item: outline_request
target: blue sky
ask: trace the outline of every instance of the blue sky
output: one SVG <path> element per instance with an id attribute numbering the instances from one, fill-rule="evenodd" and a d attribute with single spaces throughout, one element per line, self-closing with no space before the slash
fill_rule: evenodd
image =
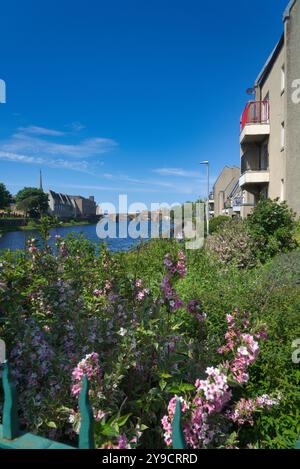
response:
<path id="1" fill-rule="evenodd" d="M 198 163 L 207 158 L 211 163 L 212 182 L 224 165 L 239 164 L 239 118 L 248 98 L 245 90 L 251 85 L 283 31 L 282 14 L 288 0 L 242 0 L 209 2 L 198 0 L 42 0 L 12 0 L 2 3 L 0 38 L 1 47 L 0 78 L 5 80 L 7 88 L 7 104 L 0 104 L 0 178 L 14 194 L 23 186 L 37 186 L 40 168 L 43 172 L 44 188 L 74 194 L 95 195 L 97 202 L 117 202 L 118 193 L 128 194 L 129 202 L 184 202 L 205 194 L 205 168 Z"/>

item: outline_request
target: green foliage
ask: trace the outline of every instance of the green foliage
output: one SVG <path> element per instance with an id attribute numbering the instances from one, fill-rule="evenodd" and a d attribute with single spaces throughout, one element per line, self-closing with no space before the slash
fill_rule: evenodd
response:
<path id="1" fill-rule="evenodd" d="M 295 222 L 295 215 L 285 202 L 279 203 L 277 199 L 273 201 L 269 199 L 259 201 L 249 218 L 248 216 L 247 223 L 250 230 L 250 234 L 256 245 L 256 249 L 257 257 L 263 262 L 280 252 L 288 252 L 296 247 L 296 243 L 294 233 L 296 227 Z"/>
<path id="2" fill-rule="evenodd" d="M 33 244 L 29 250 L 3 254 L 0 259 L 0 336 L 5 338 L 11 363 L 20 370 L 20 376 L 16 376 L 20 400 L 22 421 L 28 430 L 56 439 L 76 438 L 74 431 L 79 425 L 77 402 L 71 394 L 72 370 L 85 355 L 94 351 L 99 353 L 102 379 L 100 386 L 91 388 L 91 402 L 95 411 L 103 411 L 105 416 L 96 421 L 96 442 L 98 447 L 107 447 L 121 435 L 125 434 L 131 438 L 141 433 L 140 446 L 147 448 L 161 448 L 163 444 L 162 431 L 159 421 L 166 411 L 170 397 L 175 394 L 182 395 L 193 391 L 195 379 L 203 377 L 206 366 L 217 366 L 221 360 L 217 350 L 224 342 L 226 327 L 225 313 L 229 313 L 235 308 L 249 312 L 251 320 L 256 327 L 267 326 L 268 340 L 263 342 L 256 363 L 252 365 L 249 382 L 241 391 L 246 398 L 277 392 L 282 396 L 279 406 L 266 413 L 260 413 L 255 419 L 253 427 L 233 428 L 226 447 L 292 448 L 300 432 L 299 365 L 292 363 L 292 342 L 300 336 L 299 312 L 300 308 L 300 251 L 294 251 L 274 257 L 263 265 L 258 263 L 251 269 L 241 269 L 240 253 L 225 265 L 207 249 L 186 252 L 187 275 L 174 286 L 185 305 L 191 300 L 197 301 L 199 312 L 206 314 L 206 320 L 200 323 L 185 307 L 171 312 L 161 300 L 161 283 L 165 273 L 163 258 L 169 252 L 174 257 L 182 246 L 177 241 L 154 240 L 128 253 L 109 254 L 103 245 L 100 249 L 82 237 L 69 236 L 65 239 L 58 239 L 54 254 L 43 244 L 39 250 Z M 139 278 L 151 292 L 141 302 L 136 299 L 135 281 Z M 244 235 L 245 224 L 228 223 L 231 230 Z M 48 236 L 49 220 L 45 219 L 45 236 Z M 41 360 L 39 349 L 45 354 Z M 227 230 L 227 224 L 220 231 Z"/>
<path id="3" fill-rule="evenodd" d="M 41 190 L 36 188 L 30 187 L 26 187 L 19 191 L 16 196 L 16 204 L 18 209 L 23 211 L 33 217 L 38 217 L 47 212 L 48 208 L 48 195 Z"/>
<path id="4" fill-rule="evenodd" d="M 7 208 L 11 200 L 11 195 L 3 183 L 0 183 L 0 209 L 4 209 Z"/>
<path id="5" fill-rule="evenodd" d="M 210 219 L 209 226 L 210 235 L 218 231 L 226 223 L 230 221 L 230 219 L 229 217 L 224 215 L 221 215 Z"/>

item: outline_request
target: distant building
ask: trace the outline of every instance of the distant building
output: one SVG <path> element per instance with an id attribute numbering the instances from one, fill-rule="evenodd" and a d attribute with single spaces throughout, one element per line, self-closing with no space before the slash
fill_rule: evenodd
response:
<path id="1" fill-rule="evenodd" d="M 245 205 L 245 200 L 243 192 L 240 187 L 239 184 L 239 178 L 236 178 L 231 185 L 231 190 L 230 190 L 226 201 L 224 205 L 223 214 L 233 218 L 240 218 L 242 209 Z"/>
<path id="2" fill-rule="evenodd" d="M 214 216 L 224 215 L 224 210 L 226 210 L 225 203 L 227 202 L 228 198 L 236 184 L 238 183 L 240 175 L 240 169 L 236 166 L 231 167 L 225 166 L 218 177 L 214 185 L 212 198 L 210 204 L 213 208 Z"/>
<path id="3" fill-rule="evenodd" d="M 214 217 L 215 215 L 214 198 L 214 194 L 212 191 L 209 195 L 209 201 L 208 199 L 209 209 L 209 214 L 210 218 Z"/>
<path id="4" fill-rule="evenodd" d="M 70 196 L 61 193 L 57 193 L 51 190 L 48 191 L 49 199 L 49 213 L 55 217 L 64 219 L 71 218 L 75 217 L 75 210 L 74 205 Z"/>
<path id="5" fill-rule="evenodd" d="M 59 193 L 50 190 L 48 191 L 49 199 L 49 213 L 61 219 L 80 218 L 87 218 L 91 217 L 96 216 L 96 205 L 93 195 L 88 198 L 77 195 L 76 196 Z"/>
<path id="6" fill-rule="evenodd" d="M 75 215 L 77 218 L 79 217 L 83 218 L 95 216 L 97 212 L 97 207 L 93 196 L 89 196 L 88 198 L 85 198 L 81 196 L 72 196 L 72 195 L 68 197 L 70 197 L 74 206 L 75 210 Z"/>

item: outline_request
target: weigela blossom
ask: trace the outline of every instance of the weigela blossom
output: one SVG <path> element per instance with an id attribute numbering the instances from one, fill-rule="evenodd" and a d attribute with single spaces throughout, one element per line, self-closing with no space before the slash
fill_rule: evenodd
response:
<path id="1" fill-rule="evenodd" d="M 80 393 L 82 386 L 82 380 L 84 375 L 86 375 L 89 381 L 95 380 L 100 381 L 100 374 L 99 355 L 95 352 L 87 355 L 84 359 L 80 361 L 72 373 L 73 383 L 71 391 L 73 395 L 77 397 Z"/>

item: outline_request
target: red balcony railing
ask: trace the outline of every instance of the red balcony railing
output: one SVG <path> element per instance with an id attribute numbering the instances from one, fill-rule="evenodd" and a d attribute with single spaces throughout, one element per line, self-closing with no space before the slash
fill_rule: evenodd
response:
<path id="1" fill-rule="evenodd" d="M 242 115 L 241 120 L 241 132 L 247 124 L 260 124 L 269 123 L 269 100 L 263 101 L 252 101 L 248 102 Z"/>

